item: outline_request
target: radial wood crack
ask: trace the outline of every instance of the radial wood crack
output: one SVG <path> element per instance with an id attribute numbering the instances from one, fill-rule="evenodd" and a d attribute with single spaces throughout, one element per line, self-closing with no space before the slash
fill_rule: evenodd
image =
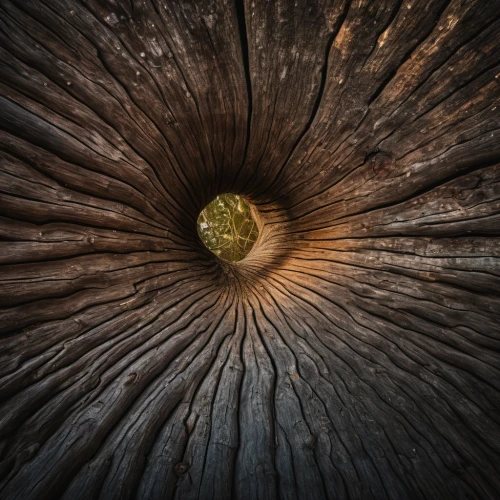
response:
<path id="1" fill-rule="evenodd" d="M 500 0 L 204 0 L 2 0 L 0 7 L 0 500 L 166 499 L 499 500 L 500 491 Z M 196 217 L 210 201 L 231 192 L 248 201 L 255 226 L 245 228 L 243 248 L 252 240 L 256 244 L 242 260 L 218 258 L 201 242 Z"/>

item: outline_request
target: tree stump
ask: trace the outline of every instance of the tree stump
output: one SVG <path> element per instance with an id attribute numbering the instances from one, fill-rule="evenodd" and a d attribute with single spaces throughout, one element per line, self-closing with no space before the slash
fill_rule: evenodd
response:
<path id="1" fill-rule="evenodd" d="M 499 499 L 500 487 L 500 0 L 1 0 L 0 5 L 0 248 L 0 499 L 359 499 Z M 259 237 L 249 256 L 236 263 L 222 262 L 201 244 L 195 225 L 201 209 L 222 192 L 244 196 L 258 216 Z"/>

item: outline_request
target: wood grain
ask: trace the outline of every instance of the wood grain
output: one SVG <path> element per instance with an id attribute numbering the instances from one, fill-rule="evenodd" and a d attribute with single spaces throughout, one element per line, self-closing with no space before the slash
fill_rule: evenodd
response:
<path id="1" fill-rule="evenodd" d="M 49 499 L 161 499 L 498 499 L 500 495 L 500 0 L 234 0 L 1 0 L 0 15 L 0 498 L 8 500 Z M 222 262 L 203 246 L 196 232 L 196 217 L 209 200 L 226 191 L 242 195 L 253 204 L 260 236 L 249 256 L 234 264 Z"/>

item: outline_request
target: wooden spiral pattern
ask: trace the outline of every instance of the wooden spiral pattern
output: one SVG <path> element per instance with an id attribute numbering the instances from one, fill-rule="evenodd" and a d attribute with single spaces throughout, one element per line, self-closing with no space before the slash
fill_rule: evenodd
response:
<path id="1" fill-rule="evenodd" d="M 0 498 L 10 500 L 75 499 L 434 499 L 499 499 L 500 488 L 500 0 L 0 0 Z M 245 195 L 257 209 L 261 236 L 250 256 L 234 265 L 220 262 L 198 241 L 196 215 L 214 196 L 226 192 Z"/>

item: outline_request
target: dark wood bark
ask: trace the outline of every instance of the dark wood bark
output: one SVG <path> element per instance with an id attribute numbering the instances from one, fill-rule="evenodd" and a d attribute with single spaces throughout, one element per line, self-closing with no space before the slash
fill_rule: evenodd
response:
<path id="1" fill-rule="evenodd" d="M 0 497 L 4 499 L 252 498 L 315 499 L 499 499 L 500 485 L 500 0 L 47 0 L 4 0 L 0 1 Z M 261 229 L 257 245 L 247 258 L 236 264 L 221 263 L 198 241 L 196 215 L 213 198 L 224 191 L 243 195 L 254 205 Z"/>

